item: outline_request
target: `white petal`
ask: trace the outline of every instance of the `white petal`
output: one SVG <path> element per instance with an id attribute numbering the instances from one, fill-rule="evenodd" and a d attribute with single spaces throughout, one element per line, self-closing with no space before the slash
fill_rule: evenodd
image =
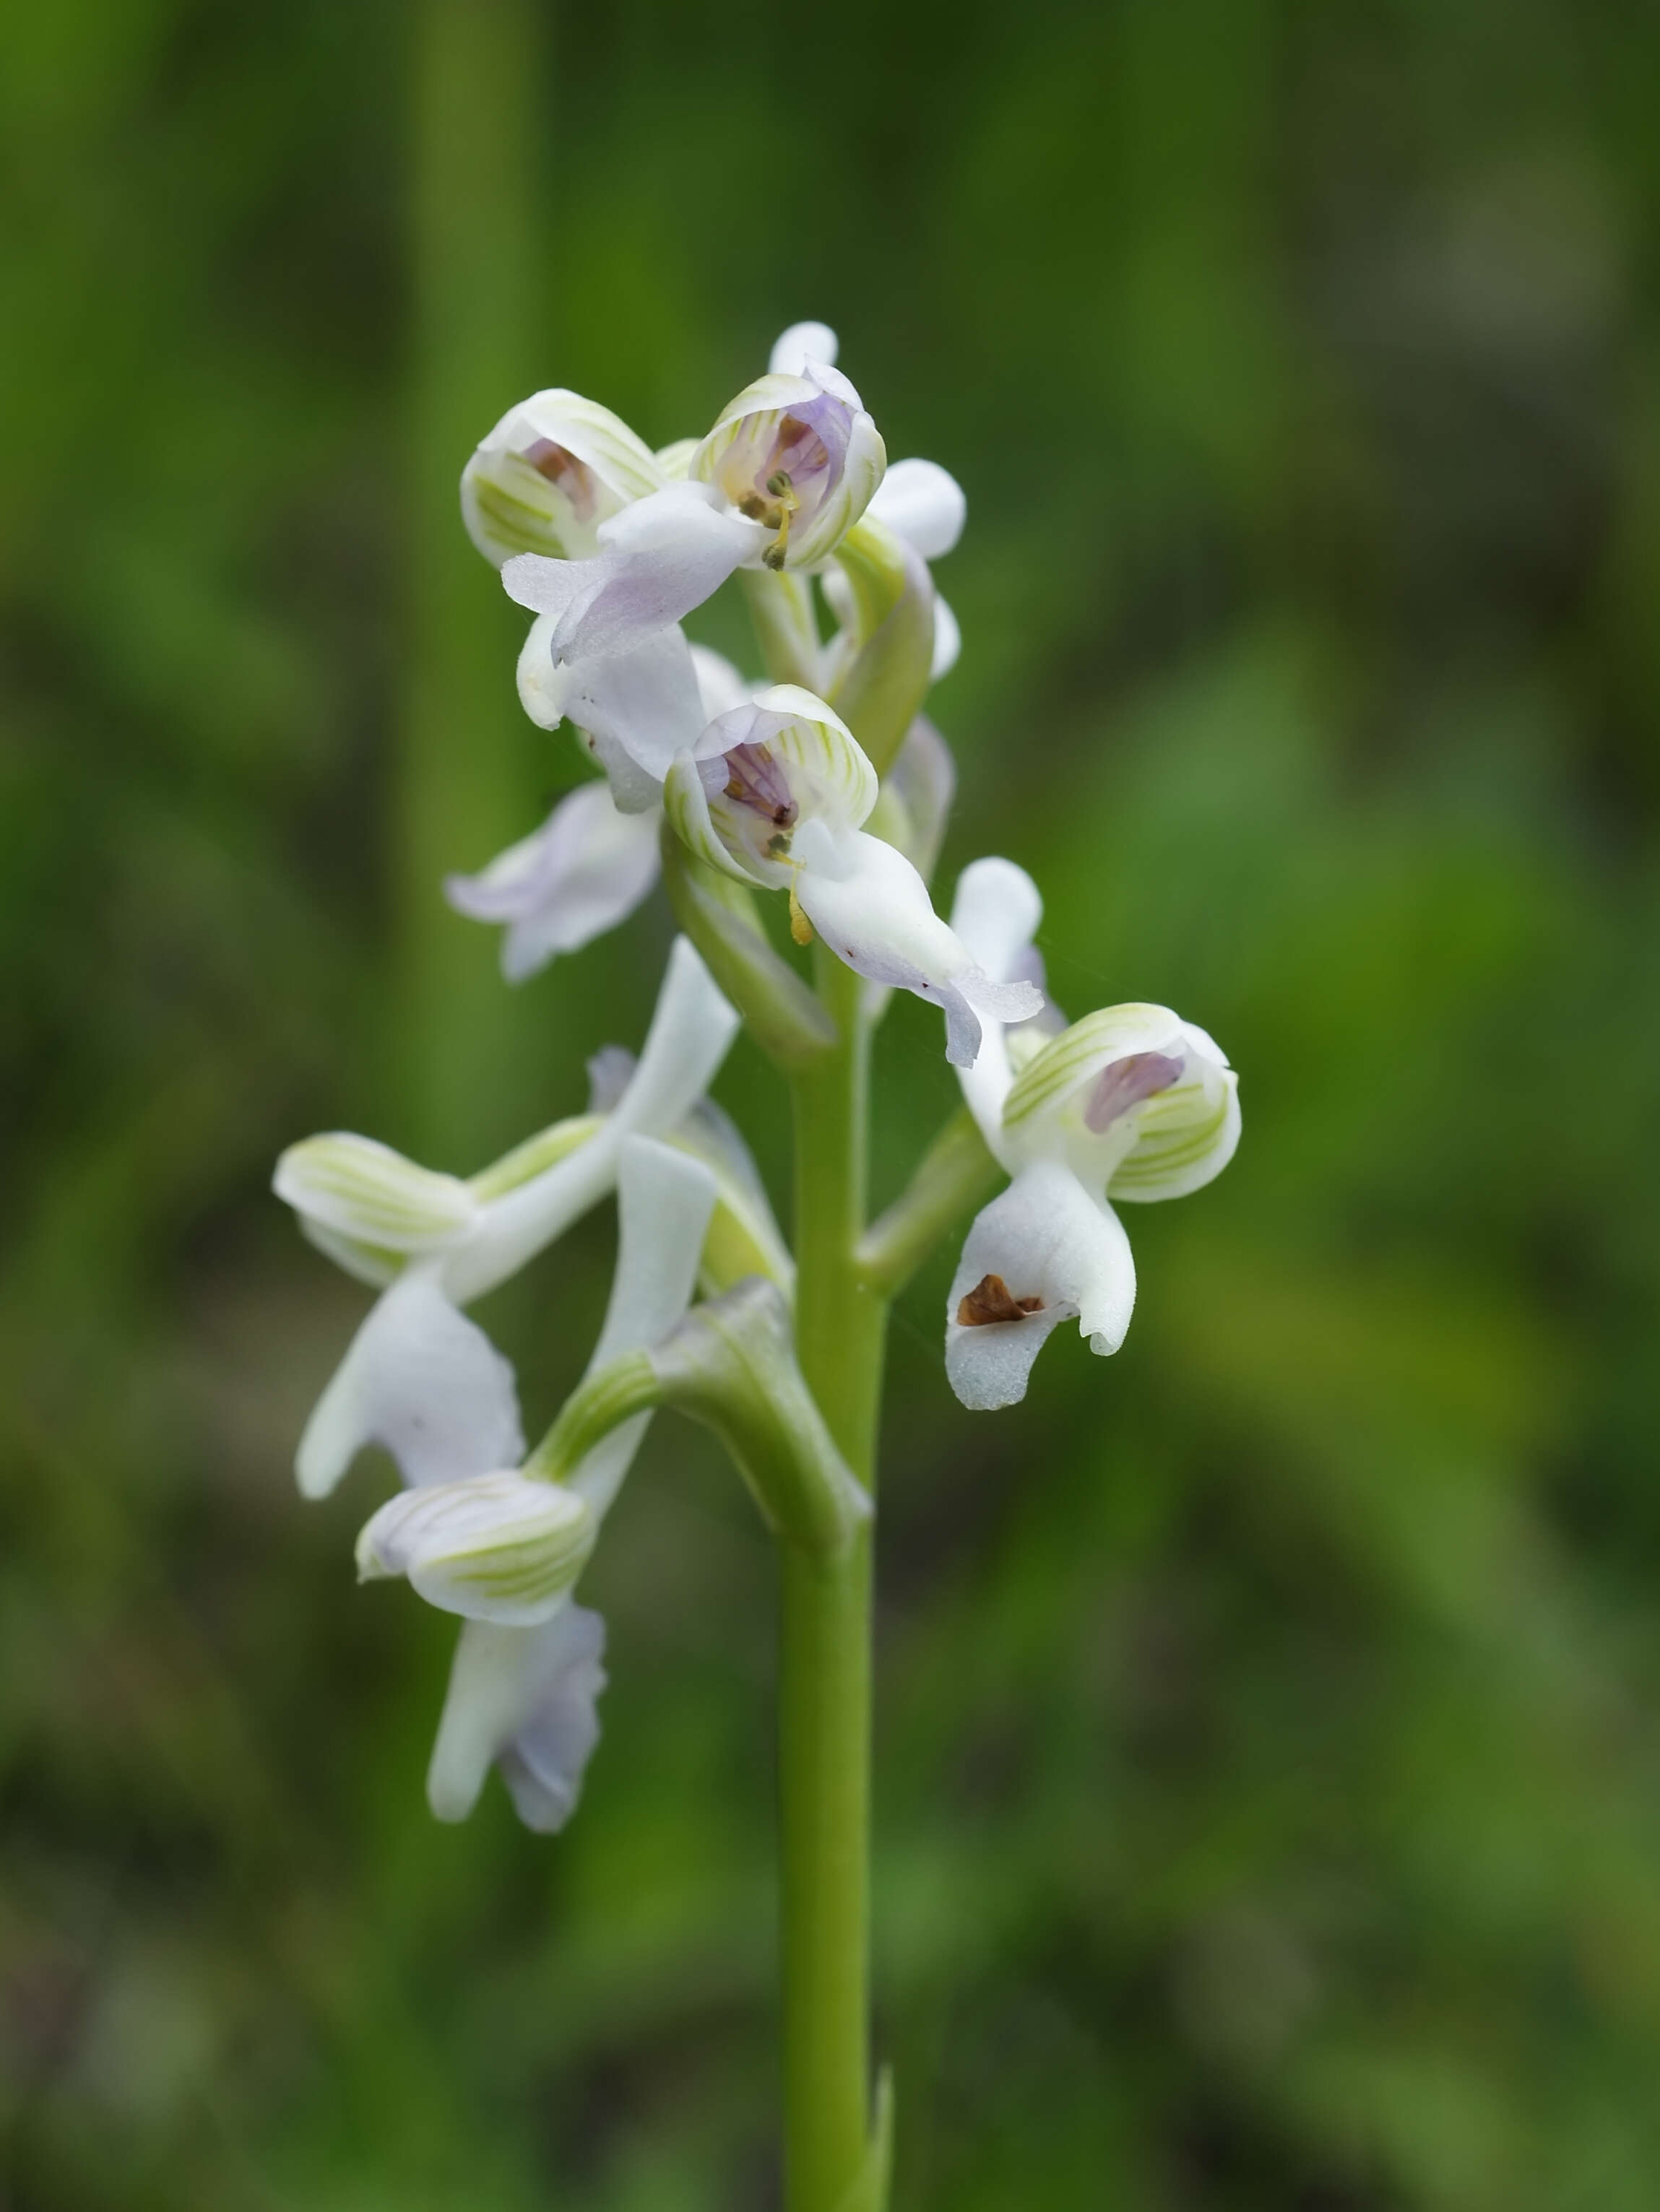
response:
<path id="1" fill-rule="evenodd" d="M 553 730 L 564 717 L 573 672 L 566 665 L 554 663 L 551 643 L 556 626 L 556 617 L 544 613 L 532 623 L 517 660 L 516 678 L 520 703 L 529 718 L 539 727 Z"/>
<path id="2" fill-rule="evenodd" d="M 443 1285 L 453 1298 L 465 1304 L 505 1280 L 567 1230 L 615 1186 L 622 1139 L 630 1134 L 664 1136 L 685 1115 L 713 1078 L 741 1024 L 689 940 L 677 937 L 638 1066 L 614 1112 L 586 1142 L 543 1172 L 489 1202 L 474 1237 L 443 1261 Z"/>
<path id="3" fill-rule="evenodd" d="M 769 366 L 770 374 L 800 376 L 810 361 L 827 368 L 834 365 L 840 348 L 836 332 L 823 322 L 809 320 L 792 325 L 782 332 L 772 348 Z"/>
<path id="4" fill-rule="evenodd" d="M 719 1104 L 706 1096 L 676 1128 L 671 1142 L 710 1168 L 716 1180 L 716 1208 L 705 1243 L 699 1280 L 716 1295 L 752 1273 L 767 1276 L 793 1299 L 795 1272 L 793 1256 L 779 1227 L 767 1189 L 740 1129 Z"/>
<path id="5" fill-rule="evenodd" d="M 1043 915 L 1042 899 L 1031 877 L 1015 864 L 995 855 L 971 862 L 959 878 L 952 912 L 952 927 L 975 963 L 994 982 L 1042 981 L 1043 967 L 1033 941 Z M 1003 1149 L 1003 1109 L 1013 1077 L 1003 1024 L 988 1025 L 973 1066 L 958 1071 L 964 1098 L 993 1152 L 1008 1165 Z"/>
<path id="6" fill-rule="evenodd" d="M 1094 1199 L 1059 1163 L 1040 1162 L 1025 1169 L 978 1216 L 969 1234 L 949 1296 L 946 1336 L 946 1372 L 958 1398 L 971 1409 L 989 1410 L 1018 1402 L 1025 1395 L 1031 1368 L 1049 1333 L 1061 1321 L 1076 1316 L 1092 1352 L 1104 1355 L 1117 1351 L 1128 1328 L 1134 1300 L 1134 1267 L 1128 1240 L 1111 1207 Z M 958 1319 L 960 1304 L 989 1277 L 998 1278 L 1013 1301 L 1039 1297 L 1040 1309 L 1017 1320 L 965 1325 Z"/>
<path id="7" fill-rule="evenodd" d="M 618 1176 L 619 1251 L 604 1326 L 588 1365 L 590 1374 L 630 1351 L 654 1346 L 678 1322 L 690 1305 L 716 1195 L 715 1177 L 703 1164 L 660 1141 L 636 1136 L 623 1140 Z M 570 1488 L 584 1497 L 598 1517 L 609 1510 L 649 1425 L 649 1413 L 622 1424 L 590 1452 L 570 1479 Z"/>
<path id="8" fill-rule="evenodd" d="M 932 562 L 949 553 L 959 541 L 966 518 L 966 498 L 954 477 L 942 466 L 927 459 L 910 459 L 890 465 L 867 511 L 908 542 L 926 560 Z"/>
<path id="9" fill-rule="evenodd" d="M 384 1293 L 360 1328 L 309 1420 L 299 1447 L 296 1470 L 301 1490 L 309 1498 L 328 1495 L 363 1444 L 379 1443 L 393 1455 L 406 1482 L 418 1486 L 445 1483 L 517 1462 L 525 1452 L 514 1370 L 482 1331 L 443 1296 L 429 1264 L 410 1269 Z"/>
<path id="10" fill-rule="evenodd" d="M 635 813 L 656 806 L 660 801 L 660 784 L 677 750 L 696 743 L 706 722 L 696 665 L 683 632 L 672 625 L 643 639 L 626 651 L 579 661 L 571 668 L 564 713 L 591 740 L 591 749 L 606 769 L 618 808 Z"/>
<path id="11" fill-rule="evenodd" d="M 619 813 L 605 783 L 585 784 L 562 800 L 539 831 L 500 855 L 477 876 L 452 876 L 445 882 L 446 895 L 455 909 L 475 919 L 508 924 L 502 947 L 502 970 L 511 982 L 523 980 L 560 954 L 574 951 L 622 922 L 647 896 L 659 873 L 659 816 Z"/>
<path id="12" fill-rule="evenodd" d="M 666 974 L 634 1078 L 614 1114 L 613 1124 L 622 1134 L 666 1135 L 696 1103 L 719 1069 L 742 1023 L 689 939 L 679 936 L 672 947 Z"/>
<path id="13" fill-rule="evenodd" d="M 383 1505 L 360 1533 L 356 1552 L 360 1580 L 404 1575 L 420 1595 L 439 1608 L 507 1626 L 528 1626 L 549 1618 L 561 1604 L 592 1549 L 596 1522 L 585 1501 L 564 1486 L 503 1471 L 400 1493 Z"/>
<path id="14" fill-rule="evenodd" d="M 1028 872 L 1001 856 L 985 856 L 970 864 L 959 877 L 952 912 L 952 927 L 978 965 L 994 981 L 1030 980 L 1035 939 L 1043 915 L 1041 895 Z"/>
<path id="15" fill-rule="evenodd" d="M 960 627 L 951 606 L 936 590 L 934 597 L 934 635 L 930 672 L 931 681 L 936 682 L 946 676 L 956 665 L 960 654 L 962 641 Z"/>
<path id="16" fill-rule="evenodd" d="M 1042 995 L 1027 984 L 997 985 L 982 974 L 952 930 L 934 913 L 922 878 L 906 858 L 884 842 L 859 831 L 832 833 L 818 823 L 807 823 L 795 835 L 793 854 L 802 863 L 795 890 L 800 903 L 829 948 L 855 970 L 878 982 L 904 988 L 942 1007 L 947 1018 L 947 1057 L 956 1066 L 971 1066 L 981 1043 L 981 1013 L 1002 1020 L 1020 1020 L 1041 1007 Z"/>
<path id="17" fill-rule="evenodd" d="M 694 744 L 708 720 L 694 654 L 677 627 L 646 637 L 627 653 L 569 664 L 553 659 L 558 618 L 544 613 L 533 623 L 519 658 L 518 684 L 521 703 L 538 726 L 551 728 L 567 718 L 586 736 L 589 750 L 605 770 L 617 805 L 629 812 L 647 811 L 660 803 L 661 780 L 677 748 Z"/>
<path id="18" fill-rule="evenodd" d="M 468 1620 L 462 1626 L 428 1778 L 428 1800 L 435 1817 L 450 1822 L 465 1819 L 474 1808 L 491 1762 L 499 1758 L 520 1816 L 531 1828 L 548 1833 L 562 1826 L 576 1803 L 586 1765 L 600 1733 L 596 1707 L 606 1680 L 603 1665 L 605 1626 L 600 1615 L 568 1602 L 538 1628 L 515 1629 Z"/>

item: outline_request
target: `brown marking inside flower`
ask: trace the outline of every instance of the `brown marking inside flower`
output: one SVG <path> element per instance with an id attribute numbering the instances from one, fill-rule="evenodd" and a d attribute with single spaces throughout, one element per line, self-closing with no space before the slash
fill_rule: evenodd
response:
<path id="1" fill-rule="evenodd" d="M 591 520 L 596 503 L 597 486 L 591 469 L 577 457 L 554 441 L 538 438 L 525 449 L 522 457 L 536 471 L 565 495 L 580 520 Z"/>
<path id="2" fill-rule="evenodd" d="M 988 1273 L 959 1301 L 956 1319 L 960 1326 L 972 1327 L 1016 1321 L 1043 1309 L 1043 1300 L 1037 1297 L 1014 1297 L 1001 1275 Z"/>

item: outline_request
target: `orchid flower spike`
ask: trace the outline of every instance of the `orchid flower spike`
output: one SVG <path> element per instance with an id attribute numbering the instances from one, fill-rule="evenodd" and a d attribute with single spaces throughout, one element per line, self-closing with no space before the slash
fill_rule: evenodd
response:
<path id="1" fill-rule="evenodd" d="M 882 440 L 853 386 L 825 360 L 810 357 L 796 328 L 775 353 L 799 362 L 790 370 L 773 369 L 737 395 L 693 450 L 654 464 L 669 481 L 595 525 L 596 550 L 585 557 L 557 559 L 529 551 L 505 562 L 504 585 L 516 602 L 552 619 L 551 649 L 556 663 L 629 653 L 681 620 L 741 567 L 812 570 L 824 562 L 869 504 L 886 466 Z"/>
<path id="2" fill-rule="evenodd" d="M 661 489 L 667 478 L 657 460 L 635 433 L 611 411 L 566 389 L 538 392 L 509 410 L 480 443 L 462 472 L 461 502 L 464 522 L 477 548 L 498 568 L 509 558 L 528 553 L 570 560 L 594 555 L 599 550 L 599 528 L 628 505 Z"/>
<path id="3" fill-rule="evenodd" d="M 1013 1180 L 981 1213 L 970 1231 L 947 1301 L 946 1373 L 959 1400 L 974 1409 L 998 1408 L 1022 1400 L 1036 1356 L 1055 1325 L 1073 1317 L 1098 1355 L 1116 1352 L 1128 1329 L 1136 1291 L 1133 1255 L 1110 1200 L 1149 1202 L 1182 1195 L 1214 1179 L 1232 1156 L 1241 1133 L 1237 1078 L 1210 1036 L 1163 1006 L 1132 1003 L 1104 1010 L 1047 1037 L 1037 1024 L 989 1038 L 978 1064 L 961 1078 L 965 1097 L 992 1149 Z M 1030 878 L 1008 861 L 988 859 L 964 872 L 953 909 L 953 924 L 994 976 L 1031 974 L 1041 904 Z"/>
<path id="4" fill-rule="evenodd" d="M 512 1370 L 458 1309 L 507 1279 L 559 1237 L 615 1186 L 624 1142 L 633 1135 L 667 1135 L 690 1115 L 727 1052 L 739 1021 L 689 941 L 677 939 L 640 1060 L 610 1112 L 558 1123 L 469 1182 L 422 1168 L 370 1139 L 344 1133 L 311 1139 L 288 1150 L 279 1160 L 273 1187 L 297 1212 L 306 1235 L 360 1279 L 389 1286 L 362 1326 L 307 1422 L 295 1468 L 305 1495 L 326 1496 L 364 1444 L 376 1442 L 393 1454 L 407 1482 L 423 1484 L 513 1463 L 520 1431 Z M 473 1463 L 450 1465 L 452 1431 L 455 1449 Z"/>
<path id="5" fill-rule="evenodd" d="M 800 687 L 782 685 L 764 691 L 751 703 L 716 719 L 690 750 L 678 757 L 665 784 L 665 807 L 671 825 L 696 857 L 745 884 L 788 890 L 795 934 L 805 943 L 816 928 L 831 951 L 859 973 L 880 984 L 900 987 L 943 1008 L 946 1016 L 948 1059 L 963 1068 L 971 1066 L 981 1044 L 982 1017 L 1014 1022 L 1037 1012 L 1042 995 L 1025 981 L 999 983 L 988 977 L 951 929 L 935 915 L 921 876 L 903 853 L 860 828 L 877 801 L 878 781 L 870 762 L 834 710 Z"/>
<path id="6" fill-rule="evenodd" d="M 439 1819 L 459 1821 L 472 1812 L 492 1762 L 499 1765 L 520 1817 L 531 1828 L 545 1832 L 561 1828 L 576 1803 L 586 1765 L 599 1735 L 596 1703 L 604 1685 L 604 1621 L 567 1599 L 528 1626 L 471 1613 L 462 1626 L 428 1778 L 428 1802 Z M 702 1164 L 650 1139 L 632 1137 L 624 1144 L 618 1180 L 619 1249 L 607 1315 L 587 1371 L 591 1375 L 628 1352 L 653 1347 L 673 1330 L 689 1304 L 714 1201 L 715 1179 Z M 532 1483 L 532 1486 L 579 1506 L 591 1542 L 623 1480 L 651 1419 L 649 1412 L 636 1415 L 596 1444 L 566 1484 Z"/>
<path id="7" fill-rule="evenodd" d="M 504 924 L 501 965 L 508 981 L 522 981 L 561 954 L 575 951 L 625 921 L 648 897 L 660 876 L 660 780 L 678 749 L 696 743 L 708 722 L 749 696 L 740 676 L 721 656 L 699 646 L 688 648 L 678 630 L 664 634 L 666 650 L 629 661 L 596 661 L 555 670 L 549 647 L 550 623 L 545 617 L 534 624 L 520 659 L 520 690 L 532 718 L 550 727 L 583 711 L 596 686 L 576 679 L 599 678 L 613 687 L 599 732 L 585 732 L 587 747 L 607 766 L 607 781 L 585 783 L 560 801 L 540 829 L 498 856 L 477 875 L 447 878 L 445 894 L 453 908 L 476 920 Z M 666 680 L 654 685 L 652 666 Z"/>

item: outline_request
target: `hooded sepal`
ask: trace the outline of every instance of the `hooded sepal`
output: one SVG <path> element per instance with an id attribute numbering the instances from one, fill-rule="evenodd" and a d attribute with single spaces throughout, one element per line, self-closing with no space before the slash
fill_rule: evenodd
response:
<path id="1" fill-rule="evenodd" d="M 464 522 L 476 547 L 497 566 L 521 553 L 573 559 L 596 550 L 599 526 L 628 504 L 660 489 L 666 479 L 657 460 L 634 432 L 611 410 L 566 389 L 539 392 L 509 410 L 480 443 L 462 472 L 461 502 Z"/>
<path id="2" fill-rule="evenodd" d="M 496 1472 L 402 1493 L 388 1501 L 362 1528 L 356 1557 L 361 1581 L 403 1575 L 429 1604 L 471 1619 L 524 1627 L 546 1620 L 563 1601 L 592 1551 L 598 1520 L 585 1498 L 569 1488 L 514 1471 Z"/>
<path id="3" fill-rule="evenodd" d="M 460 1241 L 477 1225 L 477 1203 L 467 1184 L 457 1177 L 423 1168 L 375 1139 L 348 1132 L 331 1132 L 300 1141 L 282 1152 L 273 1176 L 272 1188 L 303 1220 L 373 1252 L 405 1255 L 441 1250 Z"/>
<path id="4" fill-rule="evenodd" d="M 851 383 L 827 362 L 803 356 L 799 372 L 770 371 L 730 401 L 690 460 L 690 477 L 717 488 L 733 508 L 762 526 L 769 535 L 762 559 L 775 568 L 810 568 L 826 558 L 864 513 L 885 470 L 885 451 L 879 434 Z"/>
<path id="5" fill-rule="evenodd" d="M 1094 1012 L 1051 1040 L 1017 1073 L 1003 1107 L 1003 1146 L 1018 1157 L 1063 1157 L 1088 1187 L 1123 1200 L 1154 1201 L 1187 1194 L 1213 1180 L 1231 1160 L 1241 1134 L 1237 1077 L 1212 1037 L 1166 1007 L 1133 1002 Z"/>

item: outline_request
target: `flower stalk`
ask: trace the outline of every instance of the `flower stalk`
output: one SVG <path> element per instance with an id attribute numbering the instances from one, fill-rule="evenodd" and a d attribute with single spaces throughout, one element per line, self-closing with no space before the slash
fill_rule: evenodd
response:
<path id="1" fill-rule="evenodd" d="M 781 1554 L 781 1638 L 779 1710 L 786 2181 L 788 2212 L 839 2212 L 866 2165 L 872 2091 L 868 2032 L 869 1856 L 873 1550 L 867 1526 L 841 1557 L 818 1558 L 787 1546 Z M 869 1034 L 857 976 L 820 949 L 814 962 L 819 997 L 839 1029 L 836 1048 L 797 1075 L 794 1086 L 798 1288 L 796 1339 L 800 1367 L 848 1465 L 873 1496 L 886 1304 L 863 1280 L 857 1259 L 866 1211 Z"/>

